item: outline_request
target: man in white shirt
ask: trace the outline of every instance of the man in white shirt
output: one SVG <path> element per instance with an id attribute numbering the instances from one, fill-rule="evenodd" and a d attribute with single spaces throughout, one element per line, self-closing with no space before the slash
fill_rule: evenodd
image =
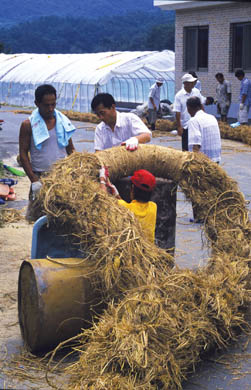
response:
<path id="1" fill-rule="evenodd" d="M 157 119 L 157 115 L 160 105 L 160 88 L 163 84 L 163 80 L 162 78 L 158 78 L 154 84 L 150 87 L 150 89 L 148 97 L 148 121 L 151 126 L 151 130 L 155 130 L 155 124 Z"/>
<path id="2" fill-rule="evenodd" d="M 197 79 L 194 83 L 194 87 L 198 89 L 199 89 L 200 93 L 201 91 L 201 84 L 200 80 L 199 80 L 197 75 L 195 71 L 189 71 L 188 73 L 192 75 L 193 77 Z"/>
<path id="3" fill-rule="evenodd" d="M 121 113 L 116 111 L 114 97 L 107 93 L 100 93 L 95 96 L 92 101 L 91 104 L 92 109 L 102 121 L 101 123 L 97 125 L 95 132 L 94 145 L 95 152 L 113 147 L 114 146 L 125 145 L 127 150 L 132 151 L 137 149 L 139 143 L 146 143 L 150 141 L 152 133 L 138 116 L 132 113 Z"/>
<path id="4" fill-rule="evenodd" d="M 193 96 L 198 96 L 201 100 L 203 105 L 206 99 L 201 95 L 200 91 L 196 88 L 194 88 L 194 83 L 197 79 L 190 74 L 185 74 L 182 78 L 183 88 L 176 93 L 173 106 L 173 111 L 176 112 L 176 117 L 178 134 L 182 137 L 182 151 L 188 151 L 188 122 L 191 117 L 187 110 L 187 106 L 186 103 L 188 99 Z"/>
<path id="5" fill-rule="evenodd" d="M 213 115 L 205 113 L 202 109 L 201 99 L 197 97 L 192 97 L 187 100 L 187 109 L 192 118 L 188 122 L 188 143 L 189 151 L 196 152 L 201 152 L 208 156 L 212 161 L 219 163 L 221 159 L 221 141 L 220 132 L 217 120 Z"/>
<path id="6" fill-rule="evenodd" d="M 203 153 L 209 157 L 213 162 L 219 163 L 221 159 L 221 141 L 220 132 L 217 120 L 213 115 L 205 113 L 202 109 L 201 101 L 199 97 L 190 97 L 187 101 L 187 109 L 191 117 L 191 118 L 188 122 L 188 141 L 189 151 L 197 153 L 199 152 Z M 198 207 L 192 202 L 193 214 L 193 219 L 190 219 L 190 222 L 203 223 L 203 220 L 198 216 L 200 215 Z"/>

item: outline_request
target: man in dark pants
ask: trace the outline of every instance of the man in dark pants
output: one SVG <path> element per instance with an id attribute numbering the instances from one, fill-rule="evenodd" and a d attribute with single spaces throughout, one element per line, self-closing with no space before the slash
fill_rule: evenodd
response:
<path id="1" fill-rule="evenodd" d="M 163 84 L 163 80 L 162 78 L 158 78 L 155 83 L 151 87 L 149 92 L 148 101 L 148 119 L 149 123 L 151 126 L 151 130 L 155 130 L 155 126 L 157 118 L 157 115 L 160 108 L 160 89 Z"/>
<path id="2" fill-rule="evenodd" d="M 188 151 L 188 133 L 187 124 L 190 118 L 190 114 L 188 113 L 186 103 L 189 97 L 198 96 L 200 99 L 203 105 L 206 99 L 201 95 L 200 91 L 196 88 L 194 88 L 194 84 L 197 79 L 190 74 L 186 74 L 181 78 L 183 86 L 180 91 L 179 90 L 175 96 L 175 98 L 173 107 L 173 111 L 176 112 L 176 117 L 178 134 L 182 137 L 182 151 Z"/>
<path id="3" fill-rule="evenodd" d="M 221 162 L 221 140 L 220 131 L 218 123 L 216 119 L 213 115 L 205 113 L 202 108 L 201 100 L 197 97 L 192 97 L 187 100 L 187 109 L 191 117 L 188 123 L 188 141 L 189 151 L 196 153 L 202 153 L 204 154 L 213 161 L 217 163 Z M 193 215 L 193 219 L 190 219 L 190 222 L 203 223 L 203 219 L 200 219 L 199 214 L 199 210 L 192 201 Z"/>

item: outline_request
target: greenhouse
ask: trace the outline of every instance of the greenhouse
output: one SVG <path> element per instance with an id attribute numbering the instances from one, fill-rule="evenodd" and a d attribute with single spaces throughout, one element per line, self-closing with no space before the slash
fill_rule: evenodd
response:
<path id="1" fill-rule="evenodd" d="M 18 54 L 0 54 L 0 102 L 5 104 L 26 107 L 34 107 L 34 92 L 37 86 L 46 83 L 54 85 L 58 93 L 57 106 L 61 109 L 83 112 L 91 112 L 91 99 L 99 92 L 110 92 L 114 97 L 117 104 L 134 103 L 141 104 L 147 101 L 149 89 L 157 77 L 162 77 L 164 82 L 161 92 L 161 99 L 167 99 L 173 101 L 175 87 L 174 83 L 175 55 L 173 51 L 165 50 L 160 52 L 156 51 L 132 52 L 110 52 L 83 54 L 28 54 L 24 53 Z"/>

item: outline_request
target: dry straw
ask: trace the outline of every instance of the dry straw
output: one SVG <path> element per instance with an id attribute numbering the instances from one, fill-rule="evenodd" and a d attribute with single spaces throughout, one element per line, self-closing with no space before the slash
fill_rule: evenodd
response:
<path id="1" fill-rule="evenodd" d="M 246 125 L 242 125 L 235 128 L 233 128 L 228 124 L 220 121 L 219 124 L 222 139 L 226 139 L 235 140 L 246 144 L 251 145 L 251 126 Z M 85 113 L 75 112 L 71 110 L 66 111 L 61 111 L 66 115 L 72 120 L 95 123 L 95 124 L 100 123 L 100 119 L 96 115 L 92 113 Z M 177 125 L 176 121 L 172 121 L 167 119 L 158 119 L 156 122 L 156 130 L 160 132 L 169 132 L 173 130 L 177 129 Z M 29 110 L 15 110 L 14 113 L 25 113 L 29 114 L 32 112 Z M 150 127 L 145 117 L 141 119 L 146 125 L 146 126 Z"/>
<path id="2" fill-rule="evenodd" d="M 77 121 L 88 122 L 96 124 L 100 123 L 102 121 L 93 113 L 83 113 L 77 112 L 70 110 L 66 111 L 62 111 L 69 119 Z M 158 119 L 156 122 L 156 130 L 158 130 L 164 132 L 169 132 L 172 130 L 176 129 L 177 127 L 176 121 L 171 121 L 167 119 Z M 31 114 L 31 110 L 15 110 L 14 112 L 17 113 L 24 114 Z M 147 118 L 142 118 L 142 121 L 149 127 L 150 127 L 146 119 Z"/>
<path id="3" fill-rule="evenodd" d="M 0 213 L 0 227 L 6 224 L 11 223 L 17 222 L 25 218 L 24 217 L 22 214 L 20 210 L 13 209 L 9 208 L 1 208 Z"/>
<path id="4" fill-rule="evenodd" d="M 61 110 L 61 112 L 65 114 L 68 118 L 72 120 L 79 121 L 95 123 L 95 124 L 100 123 L 101 120 L 93 113 L 83 113 L 77 112 L 70 110 Z M 25 114 L 30 115 L 32 111 L 33 110 L 14 110 L 14 113 L 19 114 Z"/>
<path id="5" fill-rule="evenodd" d="M 225 347 L 236 335 L 236 331 L 246 328 L 245 311 L 250 299 L 249 267 L 251 230 L 244 198 L 235 182 L 227 176 L 224 170 L 201 154 L 195 154 L 153 145 L 142 145 L 133 153 L 127 152 L 122 146 L 94 154 L 75 153 L 63 161 L 57 162 L 48 177 L 43 179 L 43 187 L 39 198 L 33 209 L 34 215 L 46 213 L 50 222 L 59 232 L 70 235 L 82 246 L 84 259 L 83 272 L 88 273 L 94 286 L 99 289 L 108 306 L 95 324 L 79 336 L 79 361 L 71 365 L 66 373 L 72 377 L 66 389 L 111 390 L 182 389 L 182 383 L 206 352 L 216 347 Z M 98 183 L 98 170 L 102 164 L 108 165 L 112 181 L 131 174 L 138 168 L 148 169 L 158 177 L 171 179 L 179 184 L 182 190 L 200 212 L 200 216 L 205 219 L 205 236 L 211 250 L 211 258 L 206 266 L 195 271 L 173 267 L 173 259 L 162 250 L 148 243 L 145 239 L 138 223 L 130 212 L 118 206 L 117 201 L 100 190 Z"/>
<path id="6" fill-rule="evenodd" d="M 167 132 L 169 132 L 173 130 L 177 129 L 177 122 L 175 121 L 171 121 L 167 119 L 158 119 L 156 122 L 156 130 Z"/>
<path id="7" fill-rule="evenodd" d="M 251 145 L 251 126 L 245 125 L 241 125 L 237 127 L 233 128 L 228 124 L 223 122 L 219 122 L 219 125 L 221 133 L 221 137 L 225 139 L 235 140 L 246 144 Z"/>

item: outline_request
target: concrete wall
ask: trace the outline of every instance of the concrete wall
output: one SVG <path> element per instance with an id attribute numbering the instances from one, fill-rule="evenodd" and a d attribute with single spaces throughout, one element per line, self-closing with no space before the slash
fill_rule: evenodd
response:
<path id="1" fill-rule="evenodd" d="M 228 5 L 217 5 L 217 2 L 213 7 L 197 9 L 192 9 L 176 10 L 176 24 L 175 47 L 175 72 L 176 80 L 175 87 L 176 93 L 181 87 L 181 78 L 184 73 L 183 66 L 183 32 L 184 27 L 205 25 L 209 25 L 209 45 L 208 68 L 208 72 L 196 71 L 202 85 L 202 94 L 205 96 L 211 96 L 215 97 L 215 91 L 217 83 L 215 77 L 216 72 L 222 72 L 227 80 L 231 81 L 232 87 L 232 102 L 233 102 L 229 116 L 234 116 L 237 106 L 240 88 L 240 83 L 235 77 L 233 72 L 229 72 L 230 51 L 230 24 L 234 23 L 251 21 L 251 3 L 235 3 Z M 251 79 L 251 73 L 246 72 L 246 76 Z M 251 42 L 250 49 L 251 51 Z"/>

